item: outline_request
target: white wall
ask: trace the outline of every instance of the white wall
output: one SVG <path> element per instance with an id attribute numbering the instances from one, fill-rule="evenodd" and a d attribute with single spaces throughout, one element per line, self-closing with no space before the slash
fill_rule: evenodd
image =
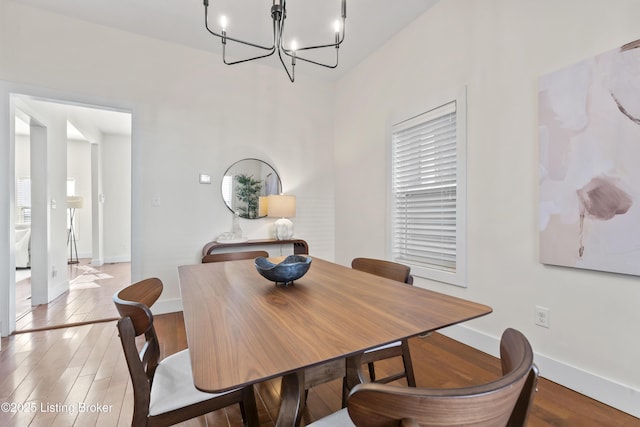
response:
<path id="1" fill-rule="evenodd" d="M 103 190 L 104 198 L 103 205 L 104 231 L 103 235 L 104 261 L 108 263 L 130 261 L 131 247 L 131 140 L 129 136 L 105 134 L 101 142 L 102 148 L 101 152 L 103 180 Z"/>
<path id="2" fill-rule="evenodd" d="M 129 136 L 105 134 L 101 139 L 101 143 L 105 148 L 102 152 L 103 171 L 106 190 L 106 197 L 104 219 L 107 232 L 103 235 L 104 262 L 130 262 L 131 215 L 131 141 Z M 67 177 L 76 180 L 76 195 L 84 197 L 84 207 L 76 210 L 74 221 L 76 230 L 76 242 L 79 259 L 92 257 L 92 234 L 91 143 L 80 140 L 69 140 L 67 146 Z M 30 177 L 30 155 L 29 136 L 17 135 L 16 140 L 16 161 L 15 165 L 17 177 Z M 16 219 L 19 212 L 16 208 Z"/>
<path id="3" fill-rule="evenodd" d="M 221 199 L 219 183 L 227 167 L 241 158 L 256 157 L 269 162 L 280 174 L 284 192 L 297 195 L 298 209 L 294 221 L 297 237 L 307 240 L 314 255 L 329 259 L 334 257 L 332 117 L 333 85 L 299 73 L 295 85 L 289 82 L 283 70 L 253 63 L 227 68 L 216 55 L 63 17 L 4 0 L 0 0 L 0 79 L 29 92 L 55 94 L 70 101 L 130 108 L 132 112 L 132 279 L 157 276 L 165 282 L 165 290 L 156 310 L 179 309 L 177 265 L 198 262 L 202 246 L 231 227 L 231 215 Z M 250 238 L 267 237 L 272 219 L 241 221 L 241 227 Z M 2 171 L 0 198 L 7 200 L 9 179 Z M 198 173 L 211 174 L 213 184 L 204 185 L 198 183 Z M 1 277 L 11 277 L 5 263 L 8 257 L 1 257 Z M 159 199 L 160 207 L 152 207 L 152 199 Z M 8 144 L 5 135 L 0 135 L 0 143 Z M 5 211 L 0 218 L 8 224 Z"/>
<path id="4" fill-rule="evenodd" d="M 67 228 L 66 224 L 67 212 L 66 206 L 67 154 L 66 116 L 59 110 L 36 107 L 31 108 L 21 104 L 21 109 L 32 118 L 30 129 L 31 204 L 32 208 L 31 225 L 31 305 L 46 304 L 69 289 L 68 273 L 66 268 L 68 259 L 67 244 Z"/>
<path id="5" fill-rule="evenodd" d="M 386 226 L 389 218 L 384 207 L 388 189 L 388 142 L 386 138 L 390 118 L 426 109 L 431 98 L 467 85 L 468 94 L 468 287 L 464 289 L 417 278 L 417 285 L 488 304 L 495 312 L 451 333 L 496 351 L 498 337 L 507 326 L 521 329 L 532 342 L 542 374 L 640 417 L 640 345 L 636 329 L 640 322 L 640 279 L 636 277 L 540 265 L 538 261 L 537 206 L 538 163 L 537 142 L 537 77 L 639 38 L 640 1 L 562 0 L 523 1 L 501 0 L 470 1 L 449 0 L 441 1 L 337 84 L 335 145 L 336 168 L 336 259 L 347 265 L 354 256 L 386 256 L 387 250 Z M 548 330 L 534 325 L 534 305 L 551 308 L 551 326 Z"/>

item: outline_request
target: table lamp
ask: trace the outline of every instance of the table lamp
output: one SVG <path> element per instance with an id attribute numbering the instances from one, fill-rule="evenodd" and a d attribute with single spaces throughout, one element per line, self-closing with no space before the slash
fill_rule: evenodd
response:
<path id="1" fill-rule="evenodd" d="M 258 217 L 261 218 L 266 217 L 268 213 L 268 196 L 260 196 L 259 199 Z"/>
<path id="2" fill-rule="evenodd" d="M 279 240 L 287 240 L 293 238 L 293 222 L 287 218 L 295 216 L 296 206 L 296 200 L 295 196 L 285 195 L 268 195 L 267 202 L 268 217 L 276 217 L 281 218 L 275 221 L 274 225 L 275 237 Z"/>

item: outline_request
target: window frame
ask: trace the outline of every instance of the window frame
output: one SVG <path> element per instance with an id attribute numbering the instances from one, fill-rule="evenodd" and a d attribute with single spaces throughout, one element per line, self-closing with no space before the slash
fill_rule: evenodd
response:
<path id="1" fill-rule="evenodd" d="M 387 203 L 388 215 L 388 259 L 411 266 L 412 275 L 418 277 L 463 287 L 467 287 L 467 103 L 466 86 L 458 90 L 448 92 L 424 102 L 417 108 L 390 117 L 387 128 L 388 168 L 388 199 Z M 456 272 L 450 272 L 411 263 L 406 260 L 396 258 L 394 251 L 394 226 L 395 222 L 394 211 L 395 196 L 393 187 L 394 173 L 393 141 L 393 127 L 444 106 L 452 102 L 456 102 L 456 246 Z"/>

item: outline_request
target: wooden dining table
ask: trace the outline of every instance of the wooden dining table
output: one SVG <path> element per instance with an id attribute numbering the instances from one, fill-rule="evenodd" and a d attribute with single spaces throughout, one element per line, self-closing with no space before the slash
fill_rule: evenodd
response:
<path id="1" fill-rule="evenodd" d="M 276 427 L 298 426 L 304 404 L 304 389 L 310 385 L 304 374 L 331 364 L 347 367 L 345 361 L 356 360 L 365 350 L 446 327 L 489 314 L 493 310 L 488 306 L 394 281 L 313 257 L 308 273 L 288 287 L 276 285 L 257 273 L 253 259 L 182 266 L 178 267 L 187 339 L 190 351 L 194 385 L 204 392 L 220 392 L 260 382 L 282 376 L 282 399 Z"/>

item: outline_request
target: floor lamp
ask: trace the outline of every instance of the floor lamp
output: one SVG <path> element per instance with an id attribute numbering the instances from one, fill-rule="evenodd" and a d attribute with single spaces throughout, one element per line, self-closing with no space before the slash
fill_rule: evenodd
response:
<path id="1" fill-rule="evenodd" d="M 75 211 L 83 207 L 83 196 L 68 196 L 67 199 L 67 208 L 69 209 L 70 221 L 70 228 L 69 228 L 67 244 L 70 249 L 70 256 L 67 264 L 79 264 L 78 256 L 75 231 L 74 227 L 74 223 Z M 73 255 L 75 249 L 75 260 Z"/>

